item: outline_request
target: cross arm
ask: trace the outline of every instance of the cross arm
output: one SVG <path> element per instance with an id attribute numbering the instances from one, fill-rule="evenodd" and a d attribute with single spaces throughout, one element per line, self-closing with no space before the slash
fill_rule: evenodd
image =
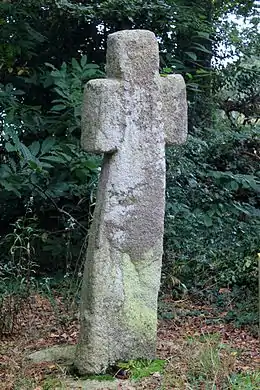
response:
<path id="1" fill-rule="evenodd" d="M 123 101 L 122 96 L 122 87 L 120 81 L 111 79 L 96 79 L 88 82 L 85 87 L 82 111 L 82 130 L 81 143 L 83 148 L 88 152 L 105 153 L 111 153 L 117 150 L 122 137 L 123 125 L 123 114 L 122 105 Z"/>
<path id="2" fill-rule="evenodd" d="M 187 111 L 186 88 L 184 80 L 181 75 L 168 75 L 170 76 L 160 78 L 161 85 L 162 103 L 162 118 L 164 122 L 165 139 L 166 145 L 180 144 L 184 143 L 186 139 L 187 135 Z"/>

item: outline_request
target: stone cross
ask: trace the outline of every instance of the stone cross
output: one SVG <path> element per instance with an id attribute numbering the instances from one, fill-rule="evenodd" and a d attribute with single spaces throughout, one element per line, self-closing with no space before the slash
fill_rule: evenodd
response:
<path id="1" fill-rule="evenodd" d="M 156 349 L 157 315 L 157 300 L 160 281 L 163 246 L 165 195 L 165 144 L 179 144 L 185 141 L 187 130 L 187 108 L 185 82 L 179 74 L 160 78 L 159 71 L 159 53 L 157 40 L 152 32 L 145 30 L 127 30 L 113 33 L 108 37 L 107 50 L 106 79 L 89 80 L 85 88 L 82 116 L 82 145 L 87 152 L 104 153 L 104 159 L 98 189 L 93 221 L 90 231 L 82 288 L 81 305 L 81 327 L 75 363 L 80 373 L 101 373 L 118 360 L 123 361 L 140 358 L 154 358 Z"/>

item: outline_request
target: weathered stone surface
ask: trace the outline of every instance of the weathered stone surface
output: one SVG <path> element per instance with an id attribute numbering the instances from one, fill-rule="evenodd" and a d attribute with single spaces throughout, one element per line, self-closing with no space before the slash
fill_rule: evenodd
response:
<path id="1" fill-rule="evenodd" d="M 48 362 L 62 362 L 68 364 L 72 364 L 74 360 L 76 347 L 75 345 L 61 345 L 59 346 L 55 346 L 47 348 L 32 353 L 28 356 L 28 360 L 29 359 L 35 363 Z"/>
<path id="2" fill-rule="evenodd" d="M 62 382 L 64 389 L 73 390 L 119 390 L 117 389 L 124 390 L 135 390 L 136 388 L 127 380 L 121 381 L 117 380 L 113 381 L 109 381 L 87 380 L 71 380 L 67 379 Z"/>
<path id="3" fill-rule="evenodd" d="M 98 191 L 93 223 L 90 232 L 83 280 L 81 304 L 81 331 L 76 353 L 76 365 L 81 373 L 100 373 L 116 361 L 140 358 L 153 358 L 155 354 L 157 322 L 157 297 L 160 283 L 161 263 L 163 248 L 164 211 L 165 203 L 165 143 L 171 144 L 180 143 L 185 140 L 187 131 L 187 110 L 185 84 L 181 76 L 160 77 L 158 44 L 153 32 L 142 30 L 129 30 L 111 34 L 108 39 L 107 60 L 106 68 L 108 79 L 91 81 L 86 84 L 82 118 L 82 144 L 85 150 L 92 152 L 105 153 Z"/>

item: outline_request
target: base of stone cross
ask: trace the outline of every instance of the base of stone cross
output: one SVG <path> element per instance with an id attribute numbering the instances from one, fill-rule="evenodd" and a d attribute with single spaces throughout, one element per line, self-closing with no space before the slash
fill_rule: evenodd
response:
<path id="1" fill-rule="evenodd" d="M 70 390 L 112 390 L 118 390 L 119 388 L 122 390 L 135 390 L 130 380 L 120 380 L 116 379 L 112 381 L 106 380 L 102 381 L 93 379 L 82 379 L 76 380 L 69 376 L 65 378 L 58 378 L 62 385 L 62 388 Z M 76 346 L 72 345 L 55 346 L 44 349 L 34 352 L 27 356 L 27 359 L 34 363 L 39 363 L 48 362 L 57 363 L 63 366 L 68 367 L 72 365 L 74 361 L 75 355 Z M 57 389 L 61 387 L 57 387 Z"/>
<path id="2" fill-rule="evenodd" d="M 50 347 L 34 352 L 26 357 L 34 363 L 51 362 L 52 362 L 68 364 L 73 364 L 74 359 L 75 355 L 76 347 L 75 345 L 56 345 L 58 346 L 54 346 Z"/>

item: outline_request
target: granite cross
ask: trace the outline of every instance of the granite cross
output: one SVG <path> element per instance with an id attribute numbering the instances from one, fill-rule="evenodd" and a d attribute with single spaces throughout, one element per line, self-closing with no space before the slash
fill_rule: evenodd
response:
<path id="1" fill-rule="evenodd" d="M 187 130 L 187 109 L 185 84 L 181 75 L 159 76 L 159 50 L 155 34 L 146 30 L 126 30 L 112 34 L 108 37 L 107 50 L 106 79 L 89 80 L 85 88 L 82 116 L 82 145 L 86 151 L 104 154 L 93 221 L 90 231 L 82 288 L 81 305 L 81 327 L 75 362 L 78 369 L 82 374 L 103 372 L 118 360 L 125 361 L 138 358 L 154 358 L 156 348 L 157 314 L 157 300 L 160 281 L 163 246 L 165 195 L 165 144 L 179 144 L 185 141 Z"/>

